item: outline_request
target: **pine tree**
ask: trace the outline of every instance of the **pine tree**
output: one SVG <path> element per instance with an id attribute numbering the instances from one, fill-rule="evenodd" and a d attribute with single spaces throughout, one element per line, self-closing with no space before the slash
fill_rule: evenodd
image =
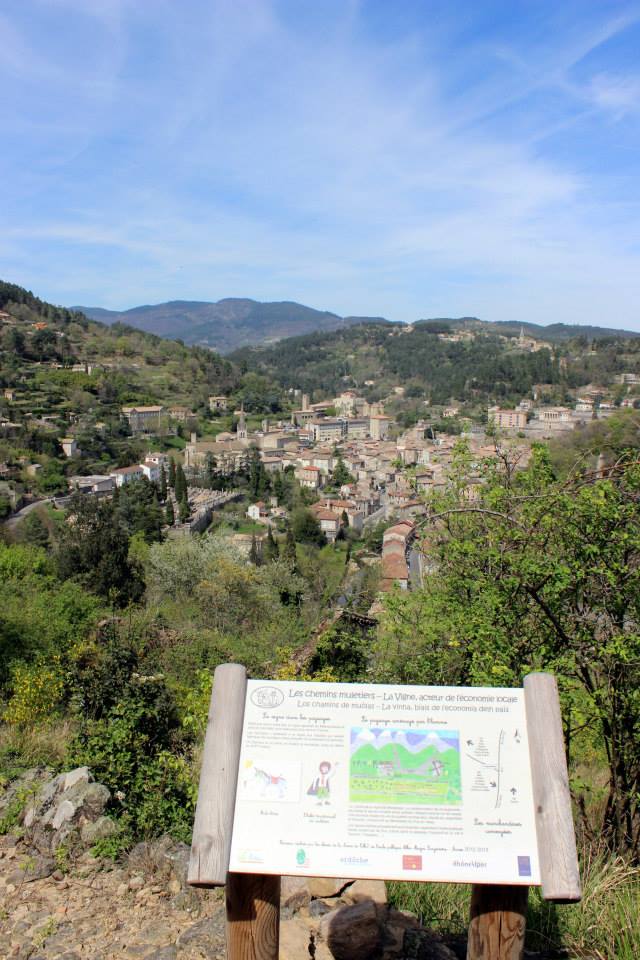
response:
<path id="1" fill-rule="evenodd" d="M 168 480 L 169 486 L 173 489 L 175 489 L 176 471 L 176 467 L 174 459 L 171 456 L 169 464 L 169 475 Z"/>
<path id="2" fill-rule="evenodd" d="M 167 478 L 165 469 L 163 464 L 161 465 L 160 478 L 160 497 L 163 503 L 167 498 Z"/>
<path id="3" fill-rule="evenodd" d="M 172 501 L 170 498 L 167 502 L 165 510 L 165 521 L 168 526 L 173 526 L 175 522 L 175 515 Z"/>

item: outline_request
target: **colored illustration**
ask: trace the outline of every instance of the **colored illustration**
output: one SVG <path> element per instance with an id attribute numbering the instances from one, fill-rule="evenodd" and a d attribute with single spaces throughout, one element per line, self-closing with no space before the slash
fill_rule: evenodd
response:
<path id="1" fill-rule="evenodd" d="M 242 799 L 248 800 L 263 801 L 295 802 L 299 800 L 300 788 L 300 766 L 296 763 L 281 763 L 276 767 L 270 766 L 268 762 L 260 760 L 246 759 L 241 775 Z"/>
<path id="2" fill-rule="evenodd" d="M 319 765 L 317 774 L 310 785 L 307 791 L 307 795 L 315 798 L 318 805 L 330 805 L 331 781 L 337 770 L 338 764 L 323 760 Z"/>
<path id="3" fill-rule="evenodd" d="M 458 731 L 412 730 L 400 730 L 354 727 L 351 731 L 350 781 L 350 802 L 388 804 L 461 805 L 460 743 Z"/>

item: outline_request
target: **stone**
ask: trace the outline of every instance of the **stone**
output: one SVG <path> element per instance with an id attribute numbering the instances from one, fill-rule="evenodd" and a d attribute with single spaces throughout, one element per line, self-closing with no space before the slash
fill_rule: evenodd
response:
<path id="1" fill-rule="evenodd" d="M 18 871 L 10 875 L 9 880 L 17 885 L 21 883 L 27 883 L 46 878 L 50 876 L 56 868 L 55 861 L 51 858 L 46 857 L 38 854 L 33 854 L 27 858 Z"/>
<path id="2" fill-rule="evenodd" d="M 364 900 L 372 900 L 373 902 L 383 904 L 387 902 L 387 894 L 386 885 L 383 880 L 369 880 L 359 879 L 344 890 L 342 896 L 348 902 L 358 903 Z"/>
<path id="3" fill-rule="evenodd" d="M 311 956 L 318 960 L 334 960 L 326 943 L 322 942 L 308 925 L 298 918 L 280 922 L 279 960 L 307 960 Z"/>
<path id="4" fill-rule="evenodd" d="M 319 931 L 335 960 L 370 960 L 371 956 L 379 953 L 382 943 L 382 932 L 375 904 L 370 899 L 360 903 L 338 907 L 321 918 Z"/>
<path id="5" fill-rule="evenodd" d="M 327 901 L 319 899 L 317 899 L 310 902 L 308 906 L 309 917 L 318 918 L 331 911 L 333 907 L 328 905 Z"/>
<path id="6" fill-rule="evenodd" d="M 91 777 L 88 766 L 83 766 L 70 771 L 63 775 L 62 792 L 66 791 L 80 782 L 88 783 L 90 781 Z"/>
<path id="7" fill-rule="evenodd" d="M 51 820 L 51 825 L 54 830 L 58 830 L 62 825 L 64 823 L 71 820 L 74 816 L 76 812 L 76 808 L 72 802 L 68 800 L 63 800 L 57 807 L 53 817 Z"/>
<path id="8" fill-rule="evenodd" d="M 150 953 L 145 955 L 145 960 L 176 960 L 178 955 L 176 946 L 170 945 L 155 950 Z"/>
<path id="9" fill-rule="evenodd" d="M 80 835 L 83 842 L 87 845 L 92 846 L 99 840 L 105 839 L 118 833 L 118 825 L 108 816 L 102 815 L 96 821 L 84 823 L 80 830 Z"/>
<path id="10" fill-rule="evenodd" d="M 144 879 L 140 876 L 134 876 L 129 880 L 128 885 L 129 890 L 138 890 L 142 889 L 145 885 Z"/>
<path id="11" fill-rule="evenodd" d="M 308 878 L 307 883 L 311 898 L 321 898 L 339 896 L 344 887 L 353 882 L 352 880 L 341 878 Z"/>
<path id="12" fill-rule="evenodd" d="M 198 948 L 205 952 L 209 952 L 225 935 L 225 913 L 221 906 L 213 918 L 199 920 L 183 931 L 178 937 L 176 943 L 181 950 L 187 947 Z"/>
<path id="13" fill-rule="evenodd" d="M 302 877 L 283 876 L 281 879 L 281 907 L 288 908 L 293 911 L 308 903 L 312 897 L 309 888 L 309 884 L 306 878 Z"/>

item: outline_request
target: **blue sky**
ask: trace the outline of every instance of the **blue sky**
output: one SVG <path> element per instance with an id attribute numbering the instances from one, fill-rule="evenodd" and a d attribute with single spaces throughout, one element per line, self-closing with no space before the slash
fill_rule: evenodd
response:
<path id="1" fill-rule="evenodd" d="M 368 0 L 4 0 L 0 7 L 0 275 L 58 303 L 125 307 L 171 299 L 216 299 L 226 296 L 295 300 L 343 314 L 376 314 L 399 320 L 472 314 L 495 320 L 588 322 L 640 330 L 640 3 L 607 2 Z"/>

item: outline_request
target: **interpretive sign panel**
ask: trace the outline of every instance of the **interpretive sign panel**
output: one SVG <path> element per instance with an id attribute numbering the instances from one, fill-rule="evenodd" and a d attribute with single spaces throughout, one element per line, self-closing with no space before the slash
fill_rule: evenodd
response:
<path id="1" fill-rule="evenodd" d="M 248 681 L 229 870 L 233 872 L 527 885 L 540 883 L 524 693 L 520 689 Z"/>

